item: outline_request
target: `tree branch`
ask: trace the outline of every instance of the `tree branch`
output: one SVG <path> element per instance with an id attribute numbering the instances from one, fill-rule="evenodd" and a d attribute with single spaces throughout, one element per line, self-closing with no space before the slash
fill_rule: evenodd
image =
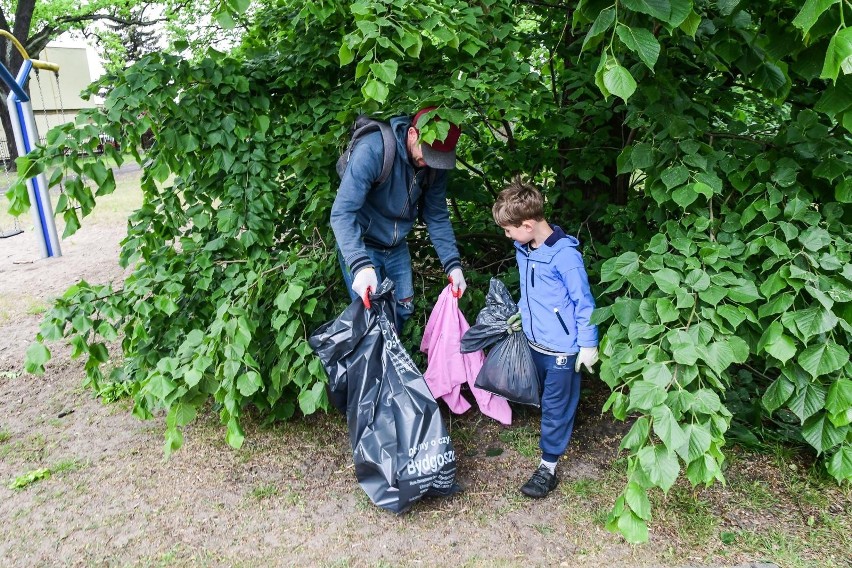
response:
<path id="1" fill-rule="evenodd" d="M 497 194 L 492 187 L 489 181 L 484 172 L 474 167 L 473 165 L 466 162 L 462 158 L 457 157 L 457 161 L 469 170 L 475 173 L 481 177 L 486 188 L 493 198 L 496 200 Z"/>
<path id="2" fill-rule="evenodd" d="M 133 25 L 138 26 L 145 27 L 168 21 L 166 17 L 149 20 L 122 17 L 110 14 L 96 14 L 60 17 L 56 20 L 35 33 L 28 39 L 22 41 L 29 53 L 36 54 L 42 51 L 49 41 L 50 41 L 63 30 L 63 26 L 69 24 L 77 24 L 90 23 L 98 21 L 108 21 L 125 26 L 129 26 Z"/>

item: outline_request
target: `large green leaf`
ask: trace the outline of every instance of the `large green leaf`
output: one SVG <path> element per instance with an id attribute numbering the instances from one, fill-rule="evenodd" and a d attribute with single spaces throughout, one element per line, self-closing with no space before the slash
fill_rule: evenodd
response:
<path id="1" fill-rule="evenodd" d="M 845 439 L 849 426 L 844 426 L 840 428 L 835 427 L 827 418 L 826 413 L 818 413 L 807 420 L 804 424 L 802 429 L 802 433 L 805 439 L 816 449 L 818 453 L 822 453 L 832 449 L 838 444 Z"/>
<path id="2" fill-rule="evenodd" d="M 807 34 L 823 13 L 830 7 L 841 0 L 806 0 L 802 8 L 793 21 L 793 25 L 801 29 L 804 34 Z"/>
<path id="3" fill-rule="evenodd" d="M 812 337 L 828 332 L 837 325 L 838 319 L 833 312 L 823 307 L 820 306 L 794 312 L 788 312 L 790 319 L 794 322 L 796 327 L 801 333 L 804 340 L 806 341 Z"/>
<path id="4" fill-rule="evenodd" d="M 670 190 L 685 183 L 688 178 L 689 173 L 687 168 L 682 165 L 676 165 L 668 168 L 661 173 L 661 178 L 667 189 Z"/>
<path id="5" fill-rule="evenodd" d="M 648 538 L 648 531 L 647 524 L 636 514 L 630 510 L 624 510 L 617 522 L 617 526 L 619 531 L 629 543 L 638 544 L 647 542 Z"/>
<path id="6" fill-rule="evenodd" d="M 831 385 L 828 392 L 825 403 L 826 410 L 833 414 L 838 414 L 846 411 L 852 408 L 852 380 L 845 378 L 840 378 Z"/>
<path id="7" fill-rule="evenodd" d="M 668 294 L 674 293 L 680 287 L 681 279 L 680 275 L 675 271 L 669 268 L 663 268 L 660 270 L 652 273 L 654 280 L 662 291 Z"/>
<path id="8" fill-rule="evenodd" d="M 649 69 L 653 70 L 660 53 L 660 46 L 655 36 L 648 30 L 644 28 L 631 28 L 625 25 L 619 24 L 616 28 L 616 32 L 624 44 L 632 51 L 637 54 Z"/>
<path id="9" fill-rule="evenodd" d="M 678 450 L 688 442 L 688 438 L 678 423 L 669 407 L 664 404 L 660 404 L 651 410 L 651 414 L 653 418 L 653 429 L 658 438 L 664 443 L 667 448 L 673 451 Z"/>
<path id="10" fill-rule="evenodd" d="M 615 19 L 615 7 L 610 7 L 601 11 L 598 15 L 584 38 L 582 45 L 583 51 L 592 40 L 598 37 L 611 27 Z"/>
<path id="11" fill-rule="evenodd" d="M 852 480 L 852 444 L 844 442 L 830 460 L 828 464 L 828 471 L 833 477 L 839 481 L 843 480 L 846 481 Z"/>
<path id="12" fill-rule="evenodd" d="M 788 403 L 789 408 L 797 415 L 802 423 L 822 409 L 826 398 L 826 390 L 822 385 L 815 383 L 809 383 L 797 388 L 792 397 Z"/>
<path id="13" fill-rule="evenodd" d="M 711 368 L 720 376 L 733 364 L 735 357 L 733 350 L 727 340 L 721 340 L 710 343 L 703 351 L 702 358 L 707 364 Z"/>
<path id="14" fill-rule="evenodd" d="M 852 27 L 848 27 L 837 31 L 831 39 L 829 43 L 823 68 L 820 77 L 826 79 L 836 80 L 838 75 L 842 69 L 844 73 L 852 73 Z"/>
<path id="15" fill-rule="evenodd" d="M 638 453 L 639 461 L 645 473 L 653 484 L 658 486 L 666 493 L 674 483 L 680 471 L 680 467 L 675 452 L 667 450 L 663 445 L 656 445 L 643 448 Z"/>
<path id="16" fill-rule="evenodd" d="M 666 391 L 658 385 L 648 381 L 641 380 L 633 383 L 630 389 L 630 408 L 635 409 L 648 411 L 664 402 L 666 398 Z"/>
<path id="17" fill-rule="evenodd" d="M 629 482 L 625 491 L 625 500 L 632 511 L 640 518 L 647 521 L 651 519 L 651 506 L 647 496 L 646 490 L 641 486 L 634 482 Z"/>
<path id="18" fill-rule="evenodd" d="M 610 259 L 605 262 L 601 269 L 601 278 L 602 282 L 606 282 L 614 280 L 620 276 L 628 278 L 638 271 L 639 267 L 639 257 L 637 253 L 631 251 Z"/>
<path id="19" fill-rule="evenodd" d="M 621 0 L 621 4 L 626 8 L 630 10 L 647 14 L 664 22 L 669 22 L 672 12 L 670 0 Z"/>
<path id="20" fill-rule="evenodd" d="M 703 424 L 690 423 L 683 426 L 683 431 L 687 439 L 686 443 L 678 449 L 678 453 L 686 463 L 692 462 L 705 454 L 710 448 L 712 441 L 712 437 L 709 427 Z"/>
<path id="21" fill-rule="evenodd" d="M 780 376 L 767 388 L 762 397 L 763 406 L 771 413 L 784 405 L 793 393 L 795 389 L 795 385 L 784 376 Z"/>
<path id="22" fill-rule="evenodd" d="M 627 449 L 635 451 L 646 444 L 650 431 L 650 425 L 649 420 L 645 415 L 636 420 L 622 440 L 620 444 L 620 449 Z"/>
<path id="23" fill-rule="evenodd" d="M 620 65 L 617 64 L 603 71 L 603 82 L 608 92 L 621 98 L 626 101 L 632 96 L 636 89 L 636 81 L 628 70 Z"/>
<path id="24" fill-rule="evenodd" d="M 799 363 L 811 376 L 816 377 L 829 374 L 839 370 L 849 361 L 849 355 L 845 348 L 835 343 L 828 343 L 820 345 L 814 345 L 809 347 L 799 354 L 797 359 Z"/>
<path id="25" fill-rule="evenodd" d="M 777 359 L 783 364 L 795 356 L 797 351 L 795 342 L 788 336 L 782 334 L 770 343 L 765 345 L 765 351 Z"/>

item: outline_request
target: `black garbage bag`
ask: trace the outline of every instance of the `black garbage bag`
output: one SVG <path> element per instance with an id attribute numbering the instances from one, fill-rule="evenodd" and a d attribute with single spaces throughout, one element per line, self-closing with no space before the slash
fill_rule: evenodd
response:
<path id="1" fill-rule="evenodd" d="M 522 331 L 510 334 L 491 348 L 475 380 L 475 387 L 503 397 L 510 401 L 539 407 L 541 400 L 541 389 L 528 341 Z"/>
<path id="2" fill-rule="evenodd" d="M 478 314 L 474 325 L 466 332 L 461 341 L 461 353 L 468 353 L 483 350 L 509 335 L 507 321 L 510 317 L 518 312 L 518 308 L 511 295 L 503 283 L 495 278 L 491 278 L 489 286 L 489 290 L 486 296 L 486 305 Z"/>
<path id="3" fill-rule="evenodd" d="M 321 326 L 309 339 L 310 345 L 320 358 L 329 378 L 329 389 L 333 401 L 345 407 L 357 480 L 375 505 L 397 513 L 404 512 L 423 496 L 447 496 L 459 491 L 459 487 L 455 482 L 456 456 L 438 406 L 423 377 L 400 342 L 393 325 L 396 302 L 393 295 L 393 283 L 386 279 L 371 297 L 371 308 L 367 309 L 360 299 L 356 300 L 336 319 Z"/>
<path id="4" fill-rule="evenodd" d="M 513 402 L 540 407 L 541 389 L 528 341 L 523 332 L 508 333 L 507 319 L 517 313 L 519 309 L 505 286 L 499 279 L 492 278 L 486 298 L 486 305 L 477 316 L 476 322 L 464 335 L 461 342 L 461 352 L 472 352 L 493 344 L 475 381 L 476 387 L 503 397 Z"/>

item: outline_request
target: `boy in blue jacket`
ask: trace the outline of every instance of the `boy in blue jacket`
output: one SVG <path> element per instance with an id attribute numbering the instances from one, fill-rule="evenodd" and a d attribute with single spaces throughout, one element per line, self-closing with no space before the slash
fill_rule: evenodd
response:
<path id="1" fill-rule="evenodd" d="M 580 368 L 584 364 L 589 372 L 598 359 L 598 328 L 590 322 L 594 302 L 577 239 L 564 233 L 560 227 L 548 224 L 543 215 L 543 197 L 537 188 L 516 176 L 500 193 L 492 209 L 494 220 L 514 242 L 520 274 L 521 292 L 518 314 L 509 319 L 511 331 L 523 331 L 529 341 L 542 392 L 541 403 L 542 416 L 540 446 L 542 453 L 541 463 L 528 481 L 521 488 L 521 492 L 532 498 L 544 498 L 558 485 L 556 466 L 559 458 L 567 448 L 572 432 L 580 394 Z"/>

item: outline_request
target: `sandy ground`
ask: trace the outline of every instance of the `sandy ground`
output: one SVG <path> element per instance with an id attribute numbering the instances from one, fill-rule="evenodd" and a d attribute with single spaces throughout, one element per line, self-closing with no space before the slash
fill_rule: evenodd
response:
<path id="1" fill-rule="evenodd" d="M 166 462 L 162 449 L 163 417 L 144 422 L 130 415 L 127 400 L 106 406 L 81 387 L 82 363 L 70 360 L 63 346 L 53 345 L 54 356 L 42 378 L 23 373 L 22 361 L 49 301 L 81 278 L 98 284 L 123 278 L 117 259 L 124 226 L 116 221 L 89 224 L 63 243 L 63 258 L 38 261 L 32 232 L 0 241 L 0 553 L 0 566 L 432 566 L 669 566 L 736 565 L 762 559 L 738 550 L 720 550 L 716 533 L 711 547 L 688 548 L 671 524 L 652 528 L 649 545 L 634 547 L 601 528 L 612 499 L 594 492 L 595 484 L 611 475 L 618 437 L 625 427 L 599 418 L 599 403 L 583 404 L 572 446 L 560 467 L 563 483 L 549 498 L 534 503 L 517 492 L 535 465 L 537 414 L 520 411 L 513 429 L 506 429 L 474 411 L 447 420 L 460 457 L 458 481 L 467 489 L 456 497 L 427 500 L 400 517 L 374 507 L 356 484 L 344 418 L 331 413 L 263 429 L 259 420 L 246 420 L 246 443 L 239 452 L 228 447 L 215 414 L 205 414 L 185 431 L 186 445 Z M 41 468 L 54 469 L 54 475 L 18 491 L 7 485 L 23 473 Z"/>

